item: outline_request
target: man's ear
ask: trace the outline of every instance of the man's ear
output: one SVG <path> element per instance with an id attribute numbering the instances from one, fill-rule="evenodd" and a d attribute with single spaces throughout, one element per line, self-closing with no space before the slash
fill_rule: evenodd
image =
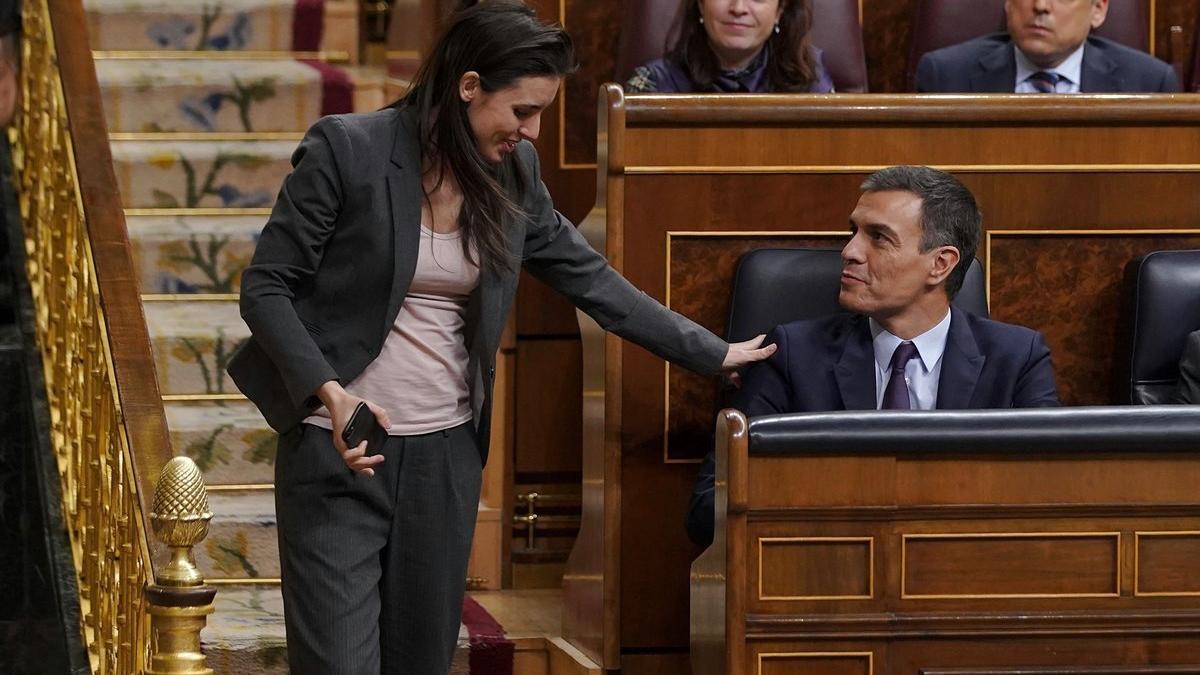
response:
<path id="1" fill-rule="evenodd" d="M 1090 23 L 1092 29 L 1097 29 L 1103 24 L 1106 19 L 1109 4 L 1109 0 L 1094 0 L 1091 12 L 1091 19 Z"/>
<path id="2" fill-rule="evenodd" d="M 935 250 L 932 256 L 929 277 L 930 284 L 935 286 L 943 284 L 948 276 L 959 264 L 961 257 L 959 250 L 953 246 L 942 246 Z"/>
<path id="3" fill-rule="evenodd" d="M 462 75 L 459 82 L 459 93 L 462 101 L 469 103 L 477 96 L 481 90 L 481 86 L 480 77 L 477 71 L 469 70 Z"/>

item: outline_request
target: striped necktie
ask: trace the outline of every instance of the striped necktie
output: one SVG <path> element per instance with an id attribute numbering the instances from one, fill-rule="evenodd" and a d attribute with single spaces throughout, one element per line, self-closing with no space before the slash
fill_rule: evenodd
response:
<path id="1" fill-rule="evenodd" d="M 1065 79 L 1057 73 L 1050 71 L 1038 71 L 1029 77 L 1027 80 L 1037 93 L 1055 93 L 1057 84 Z"/>

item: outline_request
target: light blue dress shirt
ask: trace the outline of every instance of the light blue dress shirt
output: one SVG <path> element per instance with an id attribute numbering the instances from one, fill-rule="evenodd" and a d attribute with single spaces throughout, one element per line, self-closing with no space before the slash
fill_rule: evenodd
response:
<path id="1" fill-rule="evenodd" d="M 1047 69 L 1040 68 L 1031 62 L 1014 43 L 1013 47 L 1015 54 L 1016 64 L 1015 93 L 1039 93 L 1035 87 L 1029 82 L 1029 78 L 1038 72 L 1044 70 L 1058 74 L 1061 79 L 1056 84 L 1054 93 L 1079 93 L 1084 47 L 1084 43 L 1055 68 Z"/>
<path id="2" fill-rule="evenodd" d="M 910 396 L 911 409 L 932 410 L 936 408 L 942 356 L 944 352 L 951 320 L 951 313 L 948 309 L 944 318 L 932 328 L 911 340 L 917 348 L 918 356 L 907 363 L 904 373 Z M 884 392 L 891 375 L 890 365 L 893 353 L 903 340 L 884 329 L 873 318 L 869 321 L 873 342 L 876 382 L 876 409 L 881 408 Z"/>

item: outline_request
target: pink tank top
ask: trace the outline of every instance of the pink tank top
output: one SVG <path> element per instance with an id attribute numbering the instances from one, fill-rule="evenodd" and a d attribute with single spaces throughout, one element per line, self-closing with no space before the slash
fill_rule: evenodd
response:
<path id="1" fill-rule="evenodd" d="M 479 268 L 464 257 L 460 230 L 449 234 L 436 234 L 422 224 L 416 270 L 404 302 L 377 358 L 345 389 L 353 395 L 375 402 L 386 410 L 392 422 L 390 435 L 415 435 L 451 428 L 472 419 L 467 378 L 468 354 L 464 336 L 466 304 L 479 280 Z M 303 421 L 329 429 L 332 425 L 328 410 L 323 406 Z"/>

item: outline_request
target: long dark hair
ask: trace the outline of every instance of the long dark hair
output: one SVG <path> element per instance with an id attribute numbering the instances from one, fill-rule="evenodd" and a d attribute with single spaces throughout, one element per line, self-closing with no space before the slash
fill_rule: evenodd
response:
<path id="1" fill-rule="evenodd" d="M 459 83 L 464 72 L 478 71 L 483 92 L 496 92 L 527 76 L 564 77 L 575 70 L 574 44 L 561 26 L 543 23 L 521 0 L 486 0 L 478 3 L 462 2 L 462 9 L 451 16 L 429 55 L 415 75 L 410 90 L 391 107 L 407 107 L 416 113 L 423 165 L 438 167 L 438 185 L 447 171 L 451 171 L 461 187 L 463 203 L 458 222 L 463 231 L 464 252 L 474 263 L 472 244 L 484 263 L 495 270 L 511 269 L 516 262 L 509 251 L 505 232 L 509 223 L 524 216 L 519 197 L 513 200 L 505 186 L 515 185 L 519 193 L 525 181 L 515 155 L 506 156 L 499 165 L 489 164 L 479 151 L 467 114 L 467 105 L 459 96 Z"/>
<path id="2" fill-rule="evenodd" d="M 780 32 L 771 32 L 764 47 L 770 50 L 766 73 L 769 90 L 775 92 L 807 92 L 817 77 L 816 66 L 811 52 L 812 0 L 779 0 L 782 11 L 778 24 Z M 671 34 L 678 36 L 666 49 L 666 58 L 687 72 L 697 91 L 709 91 L 720 72 L 719 60 L 710 43 L 707 32 L 701 23 L 700 0 L 682 0 L 675 27 Z"/>

